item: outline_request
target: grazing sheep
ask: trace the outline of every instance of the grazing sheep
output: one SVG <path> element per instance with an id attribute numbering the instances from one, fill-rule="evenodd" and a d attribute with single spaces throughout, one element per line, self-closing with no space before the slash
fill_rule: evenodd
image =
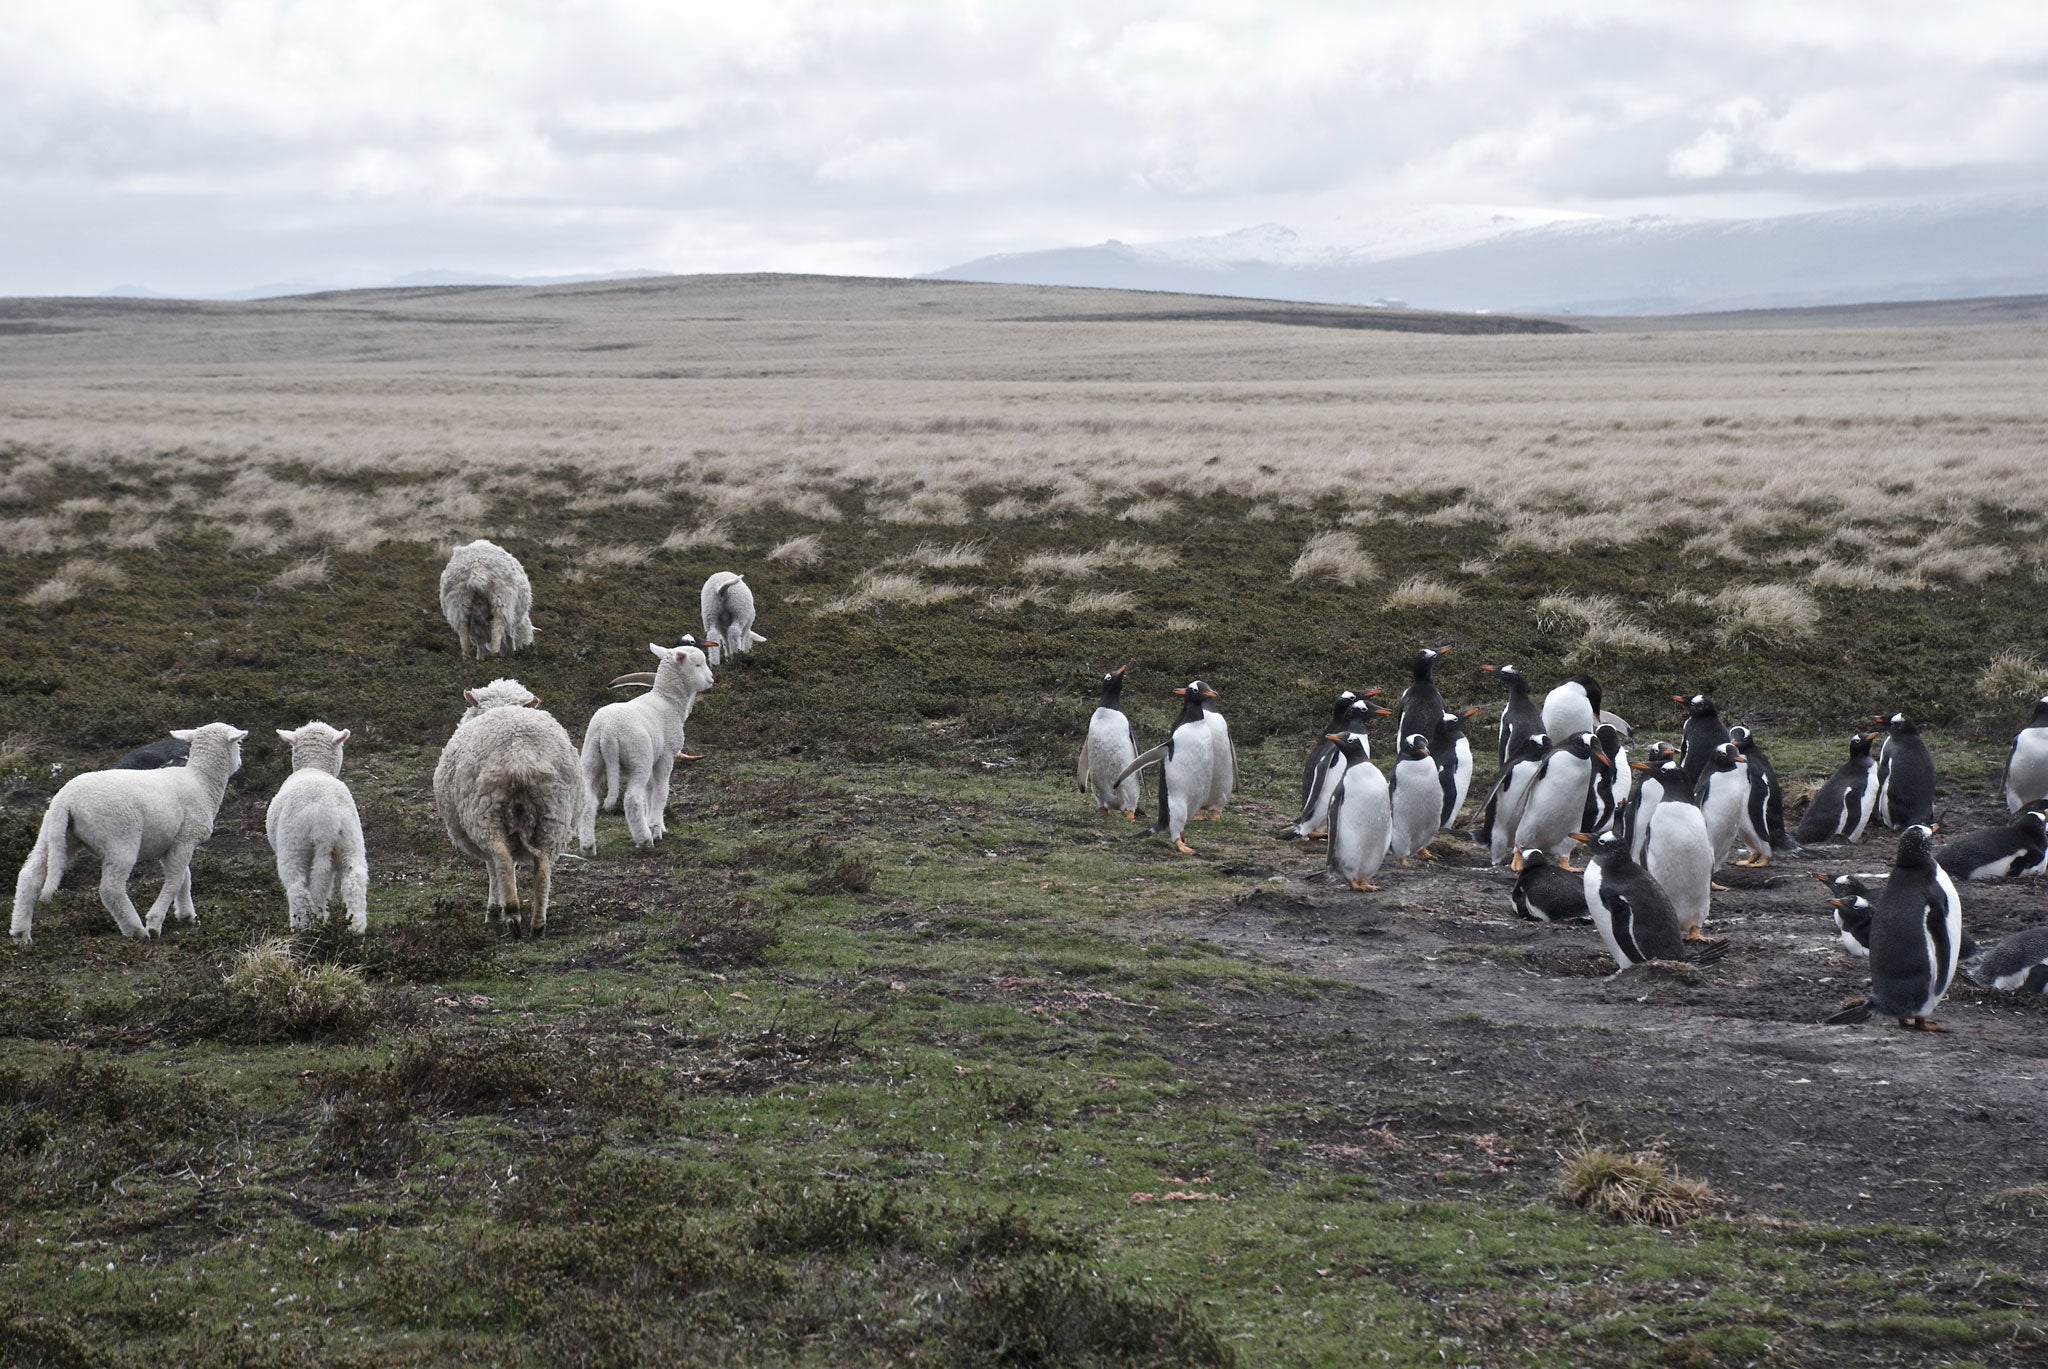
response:
<path id="1" fill-rule="evenodd" d="M 530 582 L 520 562 L 501 547 L 483 538 L 455 548 L 441 576 L 439 596 L 445 619 L 457 633 L 463 655 L 481 658 L 530 646 L 536 631 L 530 620 L 532 596 Z"/>
<path id="2" fill-rule="evenodd" d="M 267 808 L 266 833 L 288 901 L 290 927 L 295 933 L 328 921 L 328 908 L 338 877 L 349 929 L 358 934 L 366 932 L 367 862 L 359 813 L 347 785 L 340 779 L 344 744 L 352 734 L 315 720 L 294 731 L 278 730 L 276 735 L 291 747 L 294 767 Z"/>
<path id="3" fill-rule="evenodd" d="M 753 645 L 768 640 L 752 631 L 756 611 L 752 592 L 741 574 L 723 570 L 710 576 L 701 588 L 700 607 L 705 638 L 720 644 L 728 661 L 735 654 L 749 651 Z"/>
<path id="4" fill-rule="evenodd" d="M 64 785 L 45 812 L 38 837 L 17 878 L 11 934 L 16 941 L 30 941 L 34 906 L 56 893 L 77 844 L 93 851 L 101 861 L 100 898 L 124 936 L 157 937 L 172 906 L 183 920 L 196 921 L 189 871 L 193 853 L 210 835 L 230 777 L 240 768 L 243 731 L 222 722 L 174 732 L 170 735 L 191 744 L 187 765 L 149 770 L 108 770 L 81 774 Z M 125 886 L 139 860 L 160 860 L 164 882 L 145 919 L 138 917 Z"/>
<path id="5" fill-rule="evenodd" d="M 546 926 L 552 866 L 574 836 L 581 818 L 583 791 L 576 750 L 564 729 L 517 680 L 500 679 L 464 695 L 470 706 L 443 750 L 434 775 L 434 800 L 452 844 L 465 854 L 484 862 L 491 876 L 486 918 L 494 924 L 503 916 L 515 937 L 541 934 Z M 516 867 L 524 860 L 534 869 L 530 896 L 523 905 L 516 885 Z"/>
<path id="6" fill-rule="evenodd" d="M 637 698 L 603 706 L 590 719 L 580 755 L 585 803 L 578 838 L 585 851 L 594 850 L 596 814 L 619 806 L 622 790 L 625 818 L 634 844 L 645 846 L 665 833 L 664 814 L 673 766 L 684 743 L 686 722 L 699 693 L 712 687 L 713 678 L 703 651 L 689 643 L 672 648 L 649 644 L 660 664 L 653 673 L 639 672 L 614 679 L 613 685 L 646 684 L 649 692 Z M 599 777 L 604 779 L 603 799 L 599 798 Z"/>

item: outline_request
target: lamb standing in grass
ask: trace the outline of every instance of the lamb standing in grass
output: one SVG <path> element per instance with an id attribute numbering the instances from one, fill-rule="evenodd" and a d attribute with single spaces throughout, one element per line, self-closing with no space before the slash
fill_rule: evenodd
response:
<path id="1" fill-rule="evenodd" d="M 646 695 L 601 707 L 590 719 L 581 753 L 585 805 L 578 836 L 584 851 L 594 850 L 596 814 L 619 806 L 621 794 L 629 832 L 635 845 L 646 846 L 665 834 L 664 816 L 672 770 L 685 740 L 685 725 L 698 694 L 712 687 L 713 678 L 703 651 L 687 643 L 673 648 L 649 644 L 659 663 L 656 670 L 619 677 L 612 685 L 648 684 Z M 599 777 L 604 779 L 603 799 L 599 798 Z"/>
<path id="2" fill-rule="evenodd" d="M 291 747 L 294 768 L 266 809 L 266 832 L 288 900 L 290 928 L 296 933 L 325 922 L 338 877 L 349 930 L 360 935 L 366 931 L 367 863 L 359 813 L 348 786 L 340 779 L 344 744 L 352 734 L 315 720 L 294 731 L 278 730 L 277 735 Z"/>
<path id="3" fill-rule="evenodd" d="M 530 582 L 520 562 L 502 547 L 483 538 L 455 548 L 440 578 L 439 596 L 445 619 L 456 632 L 464 657 L 513 652 L 531 645 L 536 630 L 530 620 L 532 598 Z"/>
<path id="4" fill-rule="evenodd" d="M 157 937 L 173 904 L 181 920 L 196 921 L 190 875 L 192 854 L 211 834 L 230 777 L 240 768 L 243 731 L 221 722 L 170 734 L 191 744 L 187 765 L 149 770 L 108 770 L 77 775 L 60 790 L 44 815 L 39 834 L 18 876 L 11 930 L 14 940 L 29 942 L 35 904 L 55 894 L 74 854 L 73 841 L 95 853 L 101 861 L 100 898 L 124 936 Z M 134 867 L 139 860 L 160 860 L 164 882 L 145 919 L 138 916 L 125 887 Z"/>
<path id="5" fill-rule="evenodd" d="M 749 651 L 753 645 L 768 640 L 752 631 L 756 614 L 754 598 L 742 575 L 723 570 L 709 577 L 701 589 L 700 606 L 705 638 L 721 645 L 727 661 L 735 654 Z"/>
<path id="6" fill-rule="evenodd" d="M 487 920 L 507 919 L 515 937 L 545 930 L 553 863 L 572 841 L 581 819 L 583 788 L 576 751 L 566 731 L 517 680 L 500 679 L 464 695 L 470 706 L 439 758 L 434 777 L 434 801 L 452 843 L 465 854 L 486 864 L 490 877 Z M 523 860 L 533 868 L 533 888 L 523 905 L 517 887 L 517 867 Z"/>

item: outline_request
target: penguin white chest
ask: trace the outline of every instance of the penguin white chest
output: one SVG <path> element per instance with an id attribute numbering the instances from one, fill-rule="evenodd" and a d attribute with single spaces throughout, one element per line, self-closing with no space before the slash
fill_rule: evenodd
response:
<path id="1" fill-rule="evenodd" d="M 1589 860 L 1585 866 L 1584 883 L 1586 908 L 1606 948 L 1619 967 L 1626 968 L 1632 963 L 1621 947 L 1615 932 L 1612 913 L 1601 896 L 1603 877 L 1598 860 Z"/>
<path id="2" fill-rule="evenodd" d="M 2006 778 L 2006 796 L 2009 809 L 2015 811 L 2029 803 L 2048 797 L 2048 728 L 2029 727 L 2018 734 L 2009 762 Z"/>

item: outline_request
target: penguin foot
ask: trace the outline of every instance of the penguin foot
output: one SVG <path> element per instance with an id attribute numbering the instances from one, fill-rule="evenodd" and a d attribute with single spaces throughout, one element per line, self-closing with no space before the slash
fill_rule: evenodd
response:
<path id="1" fill-rule="evenodd" d="M 1945 1032 L 1949 1030 L 1945 1025 L 1924 1017 L 1900 1018 L 1901 1026 L 1909 1030 L 1916 1030 L 1926 1032 Z"/>
<path id="2" fill-rule="evenodd" d="M 1728 886 L 1715 881 L 1710 881 L 1710 889 L 1714 892 L 1724 892 L 1728 891 Z"/>
<path id="3" fill-rule="evenodd" d="M 1307 834 L 1308 839 L 1327 839 L 1328 834 L 1326 828 L 1312 831 Z"/>
<path id="4" fill-rule="evenodd" d="M 1770 855 L 1754 856 L 1750 858 L 1733 862 L 1737 867 L 1755 869 L 1768 867 L 1771 862 Z"/>
<path id="5" fill-rule="evenodd" d="M 1684 940 L 1698 942 L 1705 942 L 1709 940 L 1705 935 L 1701 927 L 1694 927 L 1684 932 Z"/>
<path id="6" fill-rule="evenodd" d="M 1136 817 L 1135 811 L 1131 810 L 1125 810 L 1123 816 L 1126 821 L 1135 821 Z M 1104 809 L 1105 813 L 1109 810 Z"/>
<path id="7" fill-rule="evenodd" d="M 1560 869 L 1568 873 L 1581 873 L 1584 867 L 1572 865 L 1568 858 L 1561 858 L 1558 863 Z"/>
<path id="8" fill-rule="evenodd" d="M 1402 869 L 1410 868 L 1410 860 L 1407 858 L 1402 858 L 1399 863 Z"/>
<path id="9" fill-rule="evenodd" d="M 1110 811 L 1106 805 L 1098 805 L 1098 811 L 1099 815 L 1106 816 Z"/>
<path id="10" fill-rule="evenodd" d="M 1177 837 L 1174 841 L 1174 847 L 1180 854 L 1191 855 L 1196 854 L 1194 849 L 1185 843 L 1185 841 Z"/>
<path id="11" fill-rule="evenodd" d="M 1509 863 L 1512 870 L 1519 872 L 1523 867 L 1522 857 L 1519 850 L 1517 850 Z"/>
<path id="12" fill-rule="evenodd" d="M 1417 860 L 1438 860 L 1439 856 L 1425 847 L 1416 853 Z"/>
<path id="13" fill-rule="evenodd" d="M 1350 881 L 1349 886 L 1352 890 L 1358 891 L 1377 892 L 1381 891 L 1380 887 L 1364 879 Z"/>

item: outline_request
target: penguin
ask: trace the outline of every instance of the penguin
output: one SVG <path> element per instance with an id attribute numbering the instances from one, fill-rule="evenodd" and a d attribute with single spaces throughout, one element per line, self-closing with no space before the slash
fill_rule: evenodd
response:
<path id="1" fill-rule="evenodd" d="M 1614 724 L 1603 722 L 1595 733 L 1596 746 L 1606 762 L 1596 762 L 1585 815 L 1584 830 L 1595 833 L 1612 829 L 1621 810 L 1628 802 L 1632 786 L 1633 776 L 1624 735 Z"/>
<path id="2" fill-rule="evenodd" d="M 1849 740 L 1848 758 L 1827 780 L 1808 805 L 1795 830 L 1798 842 L 1811 845 L 1839 835 L 1851 843 L 1860 843 L 1876 806 L 1876 769 L 1872 753 L 1874 734 L 1856 733 Z"/>
<path id="3" fill-rule="evenodd" d="M 1579 826 L 1596 758 L 1601 758 L 1592 731 L 1580 731 L 1551 746 L 1532 782 L 1513 835 L 1516 847 L 1545 849 L 1559 859 L 1560 867 L 1569 872 L 1578 872 L 1563 855 Z M 1520 852 L 1517 848 L 1513 864 L 1519 869 Z"/>
<path id="4" fill-rule="evenodd" d="M 2009 811 L 2016 812 L 2029 804 L 2048 799 L 2048 695 L 2037 700 L 2030 722 L 2017 733 L 2006 762 L 2002 784 Z"/>
<path id="5" fill-rule="evenodd" d="M 1751 730 L 1744 726 L 1730 727 L 1730 739 L 1747 766 L 1750 785 L 1748 808 L 1749 827 L 1762 839 L 1763 849 L 1752 847 L 1750 858 L 1737 864 L 1754 867 L 1767 866 L 1775 853 L 1798 852 L 1801 848 L 1784 829 L 1782 791 L 1770 760 Z"/>
<path id="6" fill-rule="evenodd" d="M 1115 785 L 1109 782 L 1135 755 L 1135 734 L 1127 715 L 1121 710 L 1120 696 L 1128 668 L 1122 666 L 1102 676 L 1100 701 L 1091 718 L 1087 734 L 1077 761 L 1076 778 L 1082 792 L 1093 797 L 1101 814 L 1107 815 L 1113 806 L 1122 810 L 1126 820 L 1134 820 L 1141 795 L 1139 781 L 1134 775 Z"/>
<path id="7" fill-rule="evenodd" d="M 1663 785 L 1646 782 L 1636 789 L 1631 805 L 1629 832 L 1632 856 L 1639 862 L 1643 859 L 1642 846 L 1648 835 L 1648 822 L 1663 795 Z M 1678 748 L 1672 743 L 1660 741 L 1650 744 L 1644 761 L 1633 764 L 1632 770 L 1651 777 L 1667 762 L 1676 762 Z"/>
<path id="8" fill-rule="evenodd" d="M 1362 696 L 1356 691 L 1346 690 L 1337 695 L 1333 713 L 1328 724 L 1318 732 L 1305 763 L 1299 802 L 1304 809 L 1309 803 L 1328 759 L 1336 750 L 1335 744 L 1327 739 L 1330 734 L 1342 734 L 1348 727 L 1347 721 L 1351 705 Z"/>
<path id="9" fill-rule="evenodd" d="M 1401 695 L 1396 737 L 1405 738 L 1412 733 L 1420 733 L 1426 738 L 1434 735 L 1445 710 L 1443 701 L 1432 676 L 1435 664 L 1449 649 L 1421 648 L 1411 660 L 1411 682 Z"/>
<path id="10" fill-rule="evenodd" d="M 1547 694 L 1542 706 L 1542 731 L 1554 738 L 1561 738 L 1581 732 L 1594 732 L 1599 725 L 1602 699 L 1599 683 L 1586 675 L 1571 676 Z"/>
<path id="11" fill-rule="evenodd" d="M 1432 756 L 1427 736 L 1413 732 L 1404 738 L 1388 784 L 1391 822 L 1389 855 L 1407 867 L 1411 858 L 1436 859 L 1425 847 L 1438 832 L 1443 793 L 1436 761 Z"/>
<path id="12" fill-rule="evenodd" d="M 1971 977 L 1981 986 L 2009 991 L 2048 992 L 2048 927 L 2037 926 L 2009 935 L 1975 958 L 1965 957 Z"/>
<path id="13" fill-rule="evenodd" d="M 1951 878 L 1935 859 L 1932 839 L 1938 829 L 1929 824 L 1911 823 L 1902 831 L 1895 859 L 1872 920 L 1869 958 L 1873 985 L 1866 1014 L 1895 1018 L 1908 1029 L 1941 1030 L 1930 1018 L 1950 988 L 1957 966 L 1961 933 L 1961 903 Z"/>
<path id="14" fill-rule="evenodd" d="M 1195 854 L 1182 838 L 1187 820 L 1210 792 L 1213 766 L 1211 750 L 1212 729 L 1203 703 L 1216 695 L 1199 678 L 1173 692 L 1182 699 L 1182 708 L 1166 741 L 1131 760 L 1111 783 L 1115 785 L 1157 760 L 1162 765 L 1158 822 L 1145 835 L 1166 834 L 1181 854 Z"/>
<path id="15" fill-rule="evenodd" d="M 1516 912 L 1527 920 L 1556 923 L 1585 920 L 1589 917 L 1584 885 L 1580 879 L 1560 868 L 1544 850 L 1531 847 L 1521 851 L 1522 864 L 1510 897 Z"/>
<path id="16" fill-rule="evenodd" d="M 1367 759 L 1362 744 L 1351 735 L 1333 738 L 1348 762 L 1330 807 L 1326 872 L 1341 879 L 1353 890 L 1378 891 L 1370 879 L 1384 863 L 1388 851 L 1392 826 L 1390 796 L 1386 777 Z"/>
<path id="17" fill-rule="evenodd" d="M 1659 882 L 1630 856 L 1627 842 L 1618 834 L 1610 832 L 1594 837 L 1583 877 L 1583 902 L 1620 973 L 1647 960 L 1714 962 L 1726 949 L 1717 943 L 1700 948 L 1697 954 L 1688 955 L 1677 909 Z"/>
<path id="18" fill-rule="evenodd" d="M 1856 875 L 1840 874 L 1831 878 L 1814 872 L 1811 877 L 1825 886 L 1832 896 L 1828 900 L 1842 949 L 1854 957 L 1867 958 L 1869 950 L 1870 923 L 1882 885 L 1872 886 Z"/>
<path id="19" fill-rule="evenodd" d="M 1712 892 L 1713 849 L 1705 820 L 1679 763 L 1666 760 L 1642 787 L 1646 795 L 1653 786 L 1662 789 L 1653 809 L 1641 815 L 1641 864 L 1665 891 L 1676 912 L 1680 929 L 1688 940 L 1703 940 Z"/>
<path id="20" fill-rule="evenodd" d="M 1939 865 L 1955 880 L 1976 881 L 2018 877 L 2040 872 L 2048 862 L 2048 820 L 2039 809 L 2024 809 L 2006 826 L 1982 830 L 1946 844 L 1939 857 Z"/>
<path id="21" fill-rule="evenodd" d="M 1450 831 L 1465 804 L 1469 792 L 1474 766 L 1470 741 L 1464 730 L 1465 721 L 1480 710 L 1471 707 L 1461 712 L 1444 711 L 1437 733 L 1431 741 L 1431 754 L 1438 767 L 1442 799 L 1439 828 Z"/>
<path id="22" fill-rule="evenodd" d="M 1204 698 L 1204 709 L 1211 734 L 1212 773 L 1208 793 L 1193 817 L 1196 821 L 1205 816 L 1218 820 L 1234 789 L 1236 770 L 1234 747 L 1227 723 L 1214 701 L 1213 693 Z"/>
<path id="23" fill-rule="evenodd" d="M 1332 800 L 1348 764 L 1343 751 L 1331 737 L 1343 738 L 1346 734 L 1357 741 L 1365 759 L 1370 760 L 1370 743 L 1366 728 L 1373 716 L 1392 716 L 1392 711 L 1371 703 L 1362 695 L 1353 695 L 1344 719 L 1337 728 L 1318 739 L 1319 747 L 1324 748 L 1323 758 L 1296 822 L 1280 834 L 1282 841 L 1315 836 L 1323 832 Z M 1376 694 L 1377 689 L 1365 693 Z"/>
<path id="24" fill-rule="evenodd" d="M 1731 740 L 1729 730 L 1720 718 L 1716 704 L 1704 694 L 1689 697 L 1674 695 L 1673 701 L 1687 707 L 1687 717 L 1682 729 L 1680 765 L 1685 772 L 1688 783 L 1696 785 L 1710 763 L 1715 748 Z"/>
<path id="25" fill-rule="evenodd" d="M 1495 674 L 1508 683 L 1509 696 L 1500 716 L 1497 743 L 1497 763 L 1504 766 L 1508 758 L 1528 736 L 1544 731 L 1542 710 L 1531 698 L 1526 676 L 1516 666 L 1505 664 L 1499 666 L 1481 665 L 1482 672 Z"/>
<path id="26" fill-rule="evenodd" d="M 1714 854 L 1715 869 L 1727 863 L 1738 839 L 1762 845 L 1762 840 L 1749 825 L 1748 813 L 1750 788 L 1746 767 L 1732 741 L 1716 746 L 1695 785 L 1694 797 L 1702 812 Z"/>
<path id="27" fill-rule="evenodd" d="M 1515 832 L 1533 780 L 1549 750 L 1548 734 L 1537 732 L 1524 738 L 1501 772 L 1484 805 L 1478 836 L 1488 844 L 1490 863 L 1496 866 L 1509 862 L 1516 849 Z"/>
<path id="28" fill-rule="evenodd" d="M 1877 816 L 1885 825 L 1899 830 L 1912 826 L 1932 826 L 1936 782 L 1934 762 L 1915 722 L 1902 711 L 1888 718 L 1874 715 L 1872 722 L 1887 724 L 1888 732 L 1877 761 Z"/>

